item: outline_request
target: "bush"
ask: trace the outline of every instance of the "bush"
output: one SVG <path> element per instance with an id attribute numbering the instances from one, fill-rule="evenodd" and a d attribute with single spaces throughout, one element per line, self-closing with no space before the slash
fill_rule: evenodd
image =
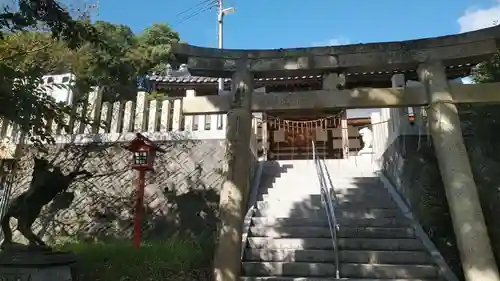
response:
<path id="1" fill-rule="evenodd" d="M 213 240 L 209 239 L 198 241 L 191 239 L 183 239 L 175 236 L 166 241 L 151 243 L 146 243 L 138 249 L 133 249 L 130 241 L 107 243 L 69 243 L 59 246 L 59 250 L 72 251 L 77 255 L 79 260 L 76 269 L 77 281 L 128 281 L 171 280 L 211 280 L 211 263 L 213 252 Z"/>

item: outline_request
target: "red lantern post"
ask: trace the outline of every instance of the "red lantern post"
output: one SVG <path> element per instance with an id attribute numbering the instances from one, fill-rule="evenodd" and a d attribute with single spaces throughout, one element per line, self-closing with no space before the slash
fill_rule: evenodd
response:
<path id="1" fill-rule="evenodd" d="M 142 219 L 144 212 L 143 206 L 145 183 L 145 175 L 146 171 L 153 171 L 155 157 L 157 152 L 165 153 L 165 151 L 158 147 L 150 140 L 138 132 L 136 138 L 127 145 L 123 147 L 133 153 L 133 161 L 131 167 L 139 172 L 137 193 L 135 209 L 133 243 L 134 248 L 139 248 L 141 241 L 141 233 Z"/>

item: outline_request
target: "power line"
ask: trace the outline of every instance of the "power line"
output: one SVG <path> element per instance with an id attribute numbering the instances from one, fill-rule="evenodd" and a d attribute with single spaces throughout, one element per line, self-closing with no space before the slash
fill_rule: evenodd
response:
<path id="1" fill-rule="evenodd" d="M 189 20 L 190 19 L 195 17 L 201 14 L 214 8 L 215 8 L 215 6 L 211 6 L 203 9 L 197 12 L 187 16 L 181 19 L 175 23 L 175 25 L 179 25 Z"/>
<path id="2" fill-rule="evenodd" d="M 199 15 L 216 7 L 217 7 L 217 2 L 215 2 L 212 0 L 206 4 L 204 7 L 202 7 L 191 13 L 181 18 L 176 22 L 175 21 L 174 25 L 178 25 L 185 22 L 190 19 L 195 17 Z"/>
<path id="3" fill-rule="evenodd" d="M 205 11 L 215 7 L 217 6 L 217 2 L 212 0 L 211 1 L 205 4 L 205 6 L 201 7 L 200 7 L 196 10 L 188 14 L 183 16 L 180 20 L 184 20 L 186 18 L 190 18 L 199 14 Z"/>
<path id="4" fill-rule="evenodd" d="M 210 2 L 214 2 L 217 0 L 203 0 L 201 1 L 187 9 L 178 13 L 176 16 L 177 17 L 190 11 L 193 9 L 203 5 L 204 4 L 206 4 Z"/>

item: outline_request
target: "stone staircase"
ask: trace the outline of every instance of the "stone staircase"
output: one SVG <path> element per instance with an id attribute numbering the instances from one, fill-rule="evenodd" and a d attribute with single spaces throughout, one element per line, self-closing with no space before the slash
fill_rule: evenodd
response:
<path id="1" fill-rule="evenodd" d="M 242 281 L 304 280 L 333 280 L 336 272 L 334 251 L 327 218 L 322 206 L 316 170 L 312 161 L 267 162 L 264 167 L 261 188 L 255 212 L 250 228 L 242 262 Z M 422 243 L 416 236 L 410 222 L 402 213 L 380 181 L 364 169 L 353 170 L 350 164 L 343 166 L 338 163 L 328 163 L 336 193 L 338 205 L 336 215 L 340 227 L 338 235 L 340 266 L 340 275 L 341 279 L 386 280 L 396 279 L 413 280 L 432 280 L 443 279 L 439 273 L 439 269 Z M 343 174 L 349 175 L 341 177 L 337 176 Z"/>

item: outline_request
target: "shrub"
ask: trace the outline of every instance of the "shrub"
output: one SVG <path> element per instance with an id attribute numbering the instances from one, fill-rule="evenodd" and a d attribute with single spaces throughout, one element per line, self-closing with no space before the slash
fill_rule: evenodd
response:
<path id="1" fill-rule="evenodd" d="M 130 241 L 126 241 L 107 243 L 67 243 L 58 247 L 59 249 L 74 252 L 79 258 L 76 268 L 77 281 L 132 281 L 165 280 L 211 280 L 211 261 L 213 254 L 213 240 L 207 239 L 197 241 L 193 239 L 183 239 L 179 237 L 172 237 L 166 241 L 143 244 L 139 249 L 133 249 Z"/>

